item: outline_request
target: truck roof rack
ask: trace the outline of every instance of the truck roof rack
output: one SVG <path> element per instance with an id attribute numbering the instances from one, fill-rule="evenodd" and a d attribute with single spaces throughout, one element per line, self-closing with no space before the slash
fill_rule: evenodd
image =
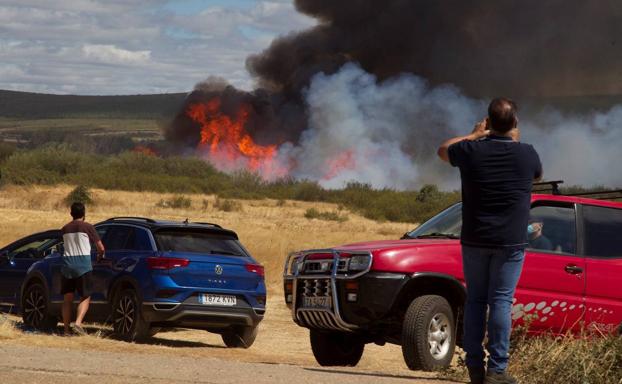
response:
<path id="1" fill-rule="evenodd" d="M 586 197 L 601 200 L 615 200 L 622 199 L 622 188 L 617 190 L 600 191 L 592 192 L 586 192 L 566 194 L 568 196 Z"/>
<path id="2" fill-rule="evenodd" d="M 537 193 L 546 192 L 550 192 L 554 195 L 572 196 L 581 197 L 591 198 L 601 200 L 615 200 L 622 199 L 622 189 L 598 191 L 587 192 L 569 193 L 562 193 L 559 188 L 559 184 L 563 184 L 565 182 L 562 180 L 556 180 L 552 181 L 548 181 L 540 182 L 533 183 L 534 188 L 532 192 Z"/>
<path id="3" fill-rule="evenodd" d="M 560 195 L 562 194 L 560 190 L 559 189 L 559 184 L 563 184 L 565 182 L 562 180 L 557 180 L 553 181 L 549 181 L 539 182 L 533 183 L 533 187 L 537 187 L 532 191 L 536 193 L 550 191 L 554 195 Z M 550 186 L 547 188 L 538 188 L 539 187 L 544 187 L 546 186 Z"/>
<path id="4" fill-rule="evenodd" d="M 125 216 L 120 216 L 118 217 L 113 217 L 106 220 L 105 221 L 125 220 L 143 221 L 149 223 L 156 223 L 156 221 L 152 219 L 148 218 L 141 217 Z"/>

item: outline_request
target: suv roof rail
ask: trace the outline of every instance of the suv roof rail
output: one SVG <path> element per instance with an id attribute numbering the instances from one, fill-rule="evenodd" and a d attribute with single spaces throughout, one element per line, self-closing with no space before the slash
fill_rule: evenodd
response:
<path id="1" fill-rule="evenodd" d="M 113 217 L 106 220 L 105 221 L 125 220 L 129 220 L 142 221 L 150 223 L 156 223 L 156 221 L 152 219 L 148 218 L 141 217 L 125 216 L 122 216 L 118 217 Z"/>
<path id="2" fill-rule="evenodd" d="M 562 180 L 557 180 L 553 181 L 548 181 L 532 183 L 534 187 L 538 187 L 551 186 L 548 188 L 543 188 L 532 191 L 537 193 L 540 192 L 551 191 L 553 195 L 560 195 L 562 194 L 560 190 L 559 189 L 559 184 L 563 184 L 565 182 Z"/>
<path id="3" fill-rule="evenodd" d="M 193 224 L 207 225 L 222 229 L 222 226 L 219 225 L 214 223 L 204 222 L 190 222 Z"/>
<path id="4" fill-rule="evenodd" d="M 622 199 L 622 188 L 617 190 L 598 191 L 592 192 L 585 192 L 565 194 L 568 196 L 587 197 L 596 199 L 601 200 L 613 200 Z M 610 195 L 618 195 L 616 196 L 608 196 Z"/>

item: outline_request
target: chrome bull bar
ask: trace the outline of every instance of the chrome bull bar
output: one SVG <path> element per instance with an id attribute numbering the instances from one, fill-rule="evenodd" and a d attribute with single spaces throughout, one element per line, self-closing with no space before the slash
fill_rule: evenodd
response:
<path id="1" fill-rule="evenodd" d="M 317 249 L 290 253 L 286 259 L 283 276 L 284 280 L 292 280 L 292 315 L 294 322 L 303 327 L 351 332 L 359 328 L 357 325 L 347 323 L 342 317 L 340 311 L 339 297 L 337 287 L 337 280 L 348 280 L 355 279 L 369 272 L 373 263 L 373 256 L 371 252 L 367 251 L 362 251 L 342 252 L 332 249 Z M 311 308 L 299 307 L 298 296 L 298 281 L 307 279 L 322 279 L 329 280 L 331 288 L 331 308 Z M 319 253 L 332 254 L 332 267 L 330 275 L 324 274 L 312 274 L 306 275 L 300 270 L 304 267 L 306 259 L 309 255 Z M 369 256 L 369 263 L 366 269 L 352 274 L 347 273 L 339 273 L 339 262 L 341 253 L 346 253 L 351 256 L 362 255 Z M 302 268 L 297 267 L 293 268 L 294 263 Z"/>

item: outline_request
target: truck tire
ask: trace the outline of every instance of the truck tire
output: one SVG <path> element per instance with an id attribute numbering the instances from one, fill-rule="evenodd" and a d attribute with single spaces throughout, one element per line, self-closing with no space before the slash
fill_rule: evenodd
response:
<path id="1" fill-rule="evenodd" d="M 435 295 L 424 295 L 413 300 L 409 306 L 403 321 L 402 334 L 402 351 L 405 362 L 409 369 L 416 370 L 433 371 L 448 367 L 451 362 L 455 348 L 455 321 L 451 307 L 445 298 Z"/>
<path id="2" fill-rule="evenodd" d="M 21 301 L 22 317 L 24 324 L 37 330 L 48 331 L 55 327 L 58 322 L 58 318 L 49 314 L 48 296 L 44 286 L 38 282 L 33 282 L 28 285 L 24 291 Z"/>
<path id="3" fill-rule="evenodd" d="M 143 319 L 141 308 L 141 303 L 133 289 L 124 289 L 117 294 L 113 302 L 112 312 L 113 326 L 114 334 L 125 341 L 140 341 L 150 337 L 150 324 Z"/>
<path id="4" fill-rule="evenodd" d="M 364 351 L 365 343 L 356 336 L 344 333 L 332 332 L 322 332 L 314 329 L 310 329 L 310 340 L 313 353 L 316 360 L 321 366 L 356 366 L 360 360 Z"/>
<path id="5" fill-rule="evenodd" d="M 222 339 L 225 344 L 228 348 L 242 348 L 246 349 L 252 346 L 255 340 L 258 333 L 258 326 L 239 326 L 227 331 L 222 334 Z"/>

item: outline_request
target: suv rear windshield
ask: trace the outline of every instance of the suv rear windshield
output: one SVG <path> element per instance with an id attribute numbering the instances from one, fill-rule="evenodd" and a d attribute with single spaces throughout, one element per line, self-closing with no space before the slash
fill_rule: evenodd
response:
<path id="1" fill-rule="evenodd" d="M 238 240 L 230 236 L 199 230 L 171 229 L 165 229 L 154 233 L 155 239 L 159 250 L 166 252 L 185 252 L 207 254 L 212 254 L 238 256 L 246 256 L 246 252 L 242 247 Z"/>

